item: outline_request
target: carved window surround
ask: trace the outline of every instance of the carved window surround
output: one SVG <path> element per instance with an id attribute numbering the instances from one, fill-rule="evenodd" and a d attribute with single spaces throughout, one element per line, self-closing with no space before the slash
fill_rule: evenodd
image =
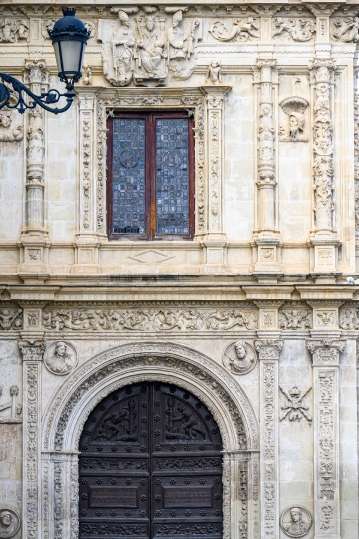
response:
<path id="1" fill-rule="evenodd" d="M 77 251 L 74 273 L 97 272 L 99 268 L 99 246 L 107 242 L 105 215 L 106 201 L 106 118 L 115 110 L 155 110 L 160 107 L 162 111 L 171 110 L 186 110 L 195 117 L 195 219 L 195 241 L 200 242 L 204 250 L 205 265 L 204 272 L 223 271 L 226 267 L 227 244 L 223 231 L 222 198 L 224 127 L 224 102 L 230 86 L 205 86 L 197 88 L 170 89 L 122 88 L 120 92 L 115 89 L 106 89 L 95 87 L 78 88 L 80 114 L 79 125 L 80 158 L 79 167 L 80 172 L 79 187 L 79 218 L 76 245 Z M 153 249 L 152 242 L 146 242 L 144 249 Z M 122 248 L 119 242 L 118 249 Z"/>
<path id="2" fill-rule="evenodd" d="M 220 429 L 224 447 L 223 492 L 224 539 L 244 539 L 243 530 L 248 529 L 249 536 L 259 538 L 259 443 L 259 431 L 256 417 L 244 392 L 223 367 L 206 357 L 182 346 L 151 343 L 137 345 L 129 344 L 120 346 L 101 353 L 77 368 L 59 389 L 43 419 L 42 492 L 43 537 L 78 539 L 78 489 L 77 446 L 84 424 L 90 413 L 101 400 L 113 391 L 128 384 L 144 381 L 170 381 L 192 392 L 208 406 Z M 247 491 L 243 493 L 242 502 L 238 503 L 238 484 L 242 483 L 248 473 Z"/>

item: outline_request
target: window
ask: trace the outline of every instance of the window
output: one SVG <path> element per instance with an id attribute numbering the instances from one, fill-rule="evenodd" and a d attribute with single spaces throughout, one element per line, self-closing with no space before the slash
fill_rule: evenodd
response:
<path id="1" fill-rule="evenodd" d="M 194 159 L 193 120 L 184 112 L 163 113 L 159 112 L 150 113 L 116 113 L 108 121 L 108 205 L 107 209 L 108 221 L 108 234 L 110 239 L 192 239 L 194 230 Z"/>

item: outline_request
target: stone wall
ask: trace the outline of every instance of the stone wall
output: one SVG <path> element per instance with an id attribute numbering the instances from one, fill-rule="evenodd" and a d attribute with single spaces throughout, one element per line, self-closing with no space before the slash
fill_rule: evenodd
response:
<path id="1" fill-rule="evenodd" d="M 93 31 L 85 55 L 86 64 L 73 107 L 57 117 L 38 108 L 23 114 L 1 111 L 0 136 L 0 388 L 0 537 L 35 539 L 78 539 L 78 443 L 86 418 L 103 397 L 119 387 L 140 381 L 168 381 L 187 389 L 205 403 L 218 424 L 224 445 L 223 502 L 225 539 L 273 539 L 304 536 L 308 539 L 354 539 L 358 538 L 357 350 L 359 320 L 357 288 L 345 280 L 357 272 L 358 101 L 355 91 L 359 8 L 354 4 L 179 4 L 175 6 L 160 2 L 155 5 L 79 5 L 77 13 Z M 195 118 L 195 235 L 193 241 L 108 241 L 106 227 L 106 119 L 116 111 L 185 110 Z M 60 4 L 36 5 L 24 2 L 1 7 L 0 17 L 1 70 L 23 79 L 35 93 L 63 87 L 56 75 L 55 59 L 46 31 L 60 15 Z M 111 39 L 126 27 L 135 44 L 126 64 L 112 53 Z M 303 520 L 302 532 L 295 527 L 288 508 L 297 508 Z M 6 509 L 13 519 L 10 527 L 1 520 Z M 182 53 L 178 56 L 172 43 L 177 40 Z"/>

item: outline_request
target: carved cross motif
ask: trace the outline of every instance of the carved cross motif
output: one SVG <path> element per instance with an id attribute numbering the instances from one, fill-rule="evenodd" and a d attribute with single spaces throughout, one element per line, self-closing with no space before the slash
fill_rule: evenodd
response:
<path id="1" fill-rule="evenodd" d="M 280 408 L 284 411 L 283 412 L 280 417 L 281 421 L 288 417 L 289 421 L 296 421 L 300 422 L 303 416 L 310 423 L 312 420 L 311 416 L 308 413 L 309 408 L 304 404 L 303 400 L 305 396 L 311 389 L 311 386 L 302 392 L 300 392 L 297 386 L 294 386 L 287 391 L 282 387 L 280 385 L 280 390 L 287 399 L 287 403 Z"/>

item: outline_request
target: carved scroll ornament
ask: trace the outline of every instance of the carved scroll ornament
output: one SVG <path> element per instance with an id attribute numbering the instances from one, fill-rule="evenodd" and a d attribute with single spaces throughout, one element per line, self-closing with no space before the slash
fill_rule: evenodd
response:
<path id="1" fill-rule="evenodd" d="M 259 29 L 260 27 L 259 19 L 255 17 L 249 17 L 246 19 L 233 19 L 232 28 L 228 29 L 227 25 L 221 20 L 217 20 L 210 26 L 209 31 L 210 33 L 216 40 L 224 42 L 237 41 L 245 41 L 255 39 L 259 39 L 260 35 Z"/>

